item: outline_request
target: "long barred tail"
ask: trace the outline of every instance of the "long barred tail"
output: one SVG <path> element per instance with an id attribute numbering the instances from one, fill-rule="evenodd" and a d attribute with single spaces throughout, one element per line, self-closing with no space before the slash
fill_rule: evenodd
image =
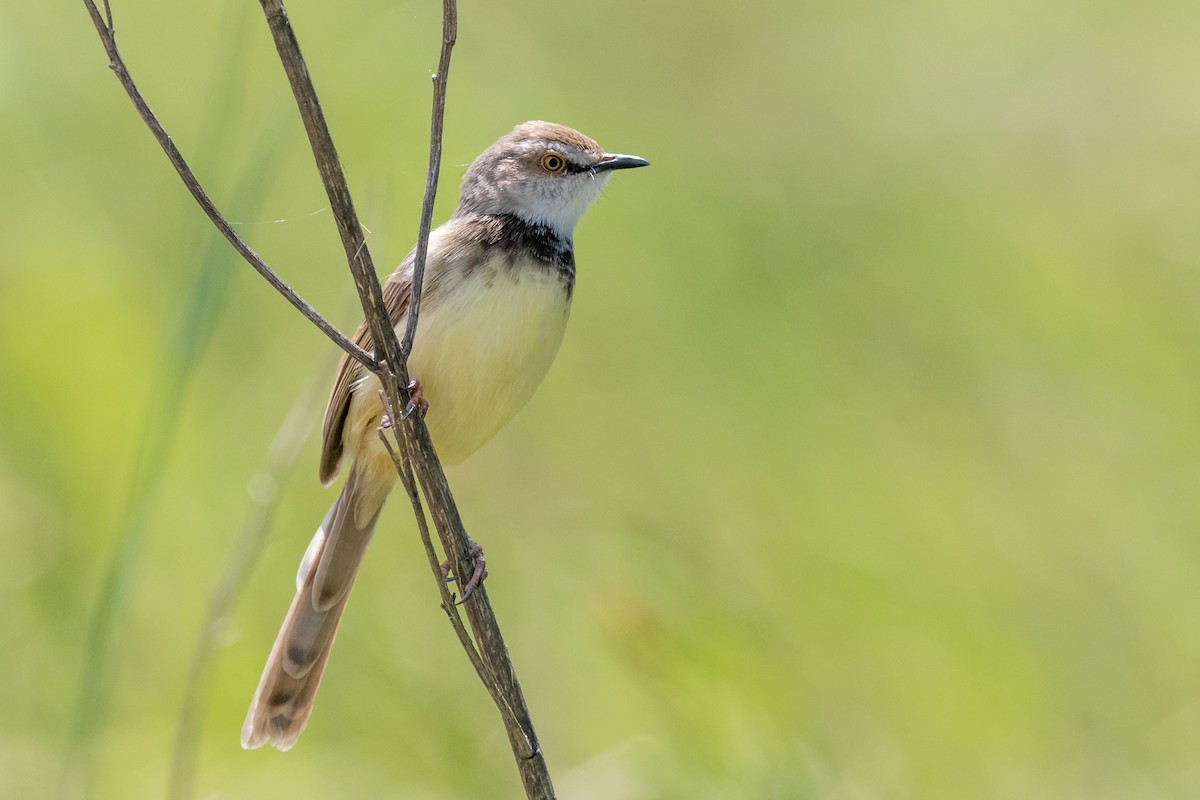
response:
<path id="1" fill-rule="evenodd" d="M 269 742 L 282 751 L 293 746 L 306 725 L 349 593 L 382 507 L 383 496 L 380 492 L 360 491 L 360 472 L 356 467 L 316 533 L 306 552 L 297 575 L 297 591 L 271 651 L 242 729 L 241 741 L 243 748 L 257 748 Z"/>

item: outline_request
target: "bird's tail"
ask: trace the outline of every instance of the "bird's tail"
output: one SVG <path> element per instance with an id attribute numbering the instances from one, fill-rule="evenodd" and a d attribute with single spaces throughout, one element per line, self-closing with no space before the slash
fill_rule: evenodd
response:
<path id="1" fill-rule="evenodd" d="M 297 591 L 271 651 L 242 729 L 241 741 L 243 748 L 257 748 L 269 742 L 280 750 L 288 750 L 294 745 L 305 726 L 359 565 L 369 542 L 386 494 L 363 486 L 363 472 L 356 463 L 345 486 L 318 529 L 303 558 L 297 576 Z"/>

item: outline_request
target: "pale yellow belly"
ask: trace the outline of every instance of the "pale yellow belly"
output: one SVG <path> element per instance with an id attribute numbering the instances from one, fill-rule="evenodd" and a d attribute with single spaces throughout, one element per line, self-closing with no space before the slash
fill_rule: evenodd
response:
<path id="1" fill-rule="evenodd" d="M 529 400 L 549 368 L 559 348 L 571 307 L 561 278 L 540 266 L 523 269 L 481 270 L 464 283 L 422 306 L 413 351 L 408 361 L 410 375 L 420 380 L 429 409 L 425 419 L 441 461 L 451 464 L 462 461 L 494 435 Z M 352 417 L 365 410 L 369 398 L 377 398 L 378 382 L 373 377 L 357 388 Z M 406 319 L 397 324 L 397 335 L 403 336 Z"/>

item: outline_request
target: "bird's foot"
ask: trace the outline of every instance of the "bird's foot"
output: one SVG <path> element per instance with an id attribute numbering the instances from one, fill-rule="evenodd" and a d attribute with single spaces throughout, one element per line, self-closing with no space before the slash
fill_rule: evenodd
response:
<path id="1" fill-rule="evenodd" d="M 478 543 L 468 537 L 468 543 L 469 553 L 473 562 L 473 571 L 470 578 L 462 588 L 462 596 L 458 603 L 460 605 L 465 602 L 487 577 L 486 562 L 482 548 Z M 450 575 L 452 568 L 450 562 L 445 560 L 440 566 L 441 573 L 447 581 L 455 581 L 457 576 Z"/>
<path id="2" fill-rule="evenodd" d="M 410 399 L 402 416 L 402 420 L 407 420 L 414 412 L 418 412 L 423 419 L 429 409 L 429 404 L 425 399 L 423 395 L 423 388 L 419 380 L 414 378 L 410 380 L 407 386 Z"/>

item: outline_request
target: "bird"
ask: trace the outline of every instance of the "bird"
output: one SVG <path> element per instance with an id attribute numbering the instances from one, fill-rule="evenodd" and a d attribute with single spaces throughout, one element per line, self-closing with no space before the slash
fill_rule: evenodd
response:
<path id="1" fill-rule="evenodd" d="M 460 463 L 490 439 L 532 396 L 554 360 L 565 331 L 575 287 L 574 228 L 614 171 L 648 166 L 643 157 L 605 152 L 593 139 L 567 126 L 532 120 L 518 125 L 475 158 L 464 174 L 459 202 L 448 220 L 430 233 L 417 328 L 407 364 L 436 452 L 445 465 Z M 337 368 L 323 423 L 319 478 L 328 487 L 346 464 L 347 480 L 306 549 L 296 576 L 297 589 L 267 661 L 242 728 L 241 743 L 248 750 L 269 743 L 282 751 L 292 748 L 305 728 L 352 585 L 384 504 L 397 477 L 394 462 L 376 433 L 386 421 L 379 378 L 347 354 Z M 398 335 L 407 327 L 415 257 L 414 248 L 383 285 L 383 299 Z M 370 352 L 373 340 L 364 320 L 352 339 Z"/>

